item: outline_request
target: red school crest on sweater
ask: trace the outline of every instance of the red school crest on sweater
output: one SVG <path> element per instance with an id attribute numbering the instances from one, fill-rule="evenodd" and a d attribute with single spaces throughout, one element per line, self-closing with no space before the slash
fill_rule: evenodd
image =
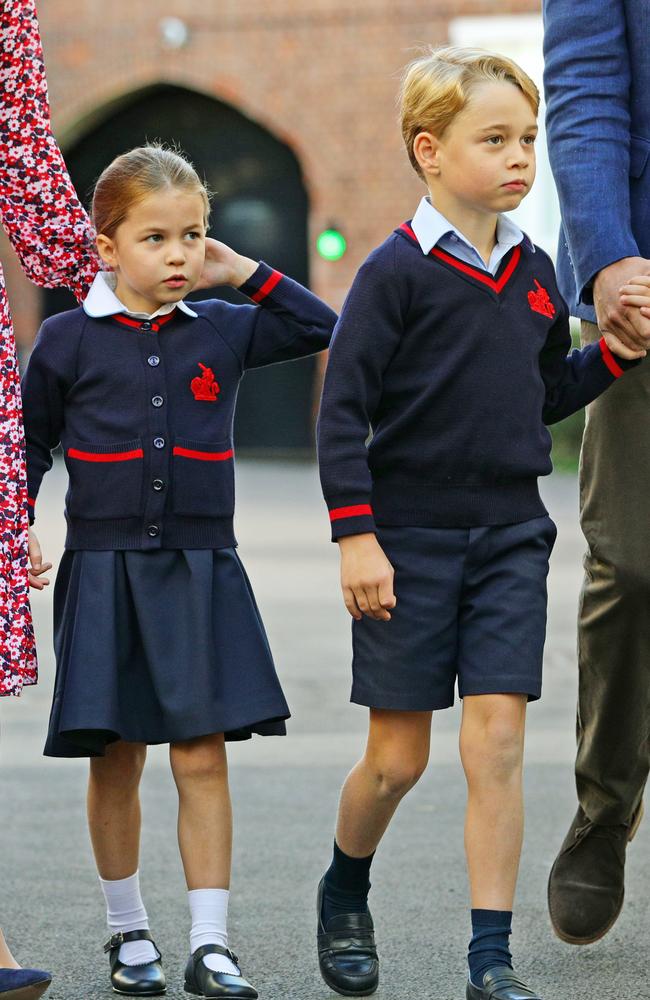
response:
<path id="1" fill-rule="evenodd" d="M 539 313 L 550 318 L 554 317 L 556 310 L 547 291 L 536 279 L 533 279 L 537 290 L 532 290 L 528 292 L 528 300 L 531 310 Z"/>
<path id="2" fill-rule="evenodd" d="M 220 387 L 214 376 L 212 369 L 199 362 L 198 365 L 202 370 L 203 374 L 192 379 L 190 386 L 195 399 L 201 401 L 216 401 L 220 391 Z"/>

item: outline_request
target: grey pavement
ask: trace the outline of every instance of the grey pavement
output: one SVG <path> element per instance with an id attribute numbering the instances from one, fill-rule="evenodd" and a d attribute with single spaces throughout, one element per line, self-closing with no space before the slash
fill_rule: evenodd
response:
<path id="1" fill-rule="evenodd" d="M 257 738 L 228 748 L 236 822 L 230 940 L 263 1000 L 325 1000 L 334 996 L 319 980 L 314 948 L 314 891 L 330 852 L 339 787 L 364 744 L 366 710 L 349 704 L 349 619 L 339 597 L 337 548 L 331 545 L 314 465 L 241 461 L 237 476 L 239 550 L 253 583 L 293 715 L 287 738 Z M 572 767 L 576 687 L 575 620 L 583 547 L 577 523 L 577 487 L 573 477 L 554 476 L 543 486 L 547 504 L 560 529 L 550 577 L 550 615 L 543 699 L 530 708 L 526 757 L 527 828 L 512 942 L 518 968 L 550 1000 L 650 998 L 647 943 L 650 919 L 646 902 L 650 886 L 650 824 L 643 825 L 629 852 L 626 904 L 621 919 L 603 942 L 576 950 L 552 936 L 545 905 L 547 873 L 575 807 Z M 20 961 L 54 970 L 51 1000 L 97 1000 L 111 996 L 101 945 L 106 937 L 103 909 L 85 826 L 84 805 L 86 763 L 41 758 L 53 679 L 50 591 L 33 597 L 41 664 L 41 683 L 19 698 L 0 701 L 0 807 L 2 811 L 2 849 L 0 859 L 0 916 Z M 469 918 L 462 835 L 465 790 L 457 753 L 458 707 L 435 717 L 430 768 L 402 804 L 373 865 L 372 903 L 382 960 L 382 981 L 377 1000 L 463 1000 Z M 152 749 L 143 784 L 144 821 L 141 878 L 152 929 L 165 958 L 171 1000 L 182 997 L 182 970 L 188 947 L 189 918 L 175 837 L 176 801 L 164 747 Z M 62 548 L 63 474 L 59 465 L 47 479 L 38 504 L 39 535 L 46 554 L 56 564 Z"/>

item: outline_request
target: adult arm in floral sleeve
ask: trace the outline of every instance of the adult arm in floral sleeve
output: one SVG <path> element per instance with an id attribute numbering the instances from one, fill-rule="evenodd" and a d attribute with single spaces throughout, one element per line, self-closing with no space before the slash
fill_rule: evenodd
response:
<path id="1" fill-rule="evenodd" d="M 50 114 L 42 50 L 34 0 L 15 0 L 1 5 L 0 20 L 0 212 L 2 223 L 28 277 L 36 283 L 48 287 L 65 286 L 81 300 L 100 266 L 91 223 L 77 196 L 68 174 L 63 157 L 51 132 Z"/>
<path id="2" fill-rule="evenodd" d="M 63 158 L 51 133 L 48 97 L 34 0 L 14 0 L 0 5 L 0 219 L 30 279 L 43 286 L 65 286 L 81 298 L 99 267 L 91 224 L 77 197 L 66 170 Z M 19 694 L 23 686 L 37 682 L 36 659 L 28 596 L 27 556 L 28 544 L 23 427 L 14 338 L 4 284 L 0 280 L 0 695 Z"/>

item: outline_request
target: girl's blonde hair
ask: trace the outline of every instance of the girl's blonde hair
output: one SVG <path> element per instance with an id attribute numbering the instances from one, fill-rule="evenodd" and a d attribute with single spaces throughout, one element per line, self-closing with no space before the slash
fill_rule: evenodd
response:
<path id="1" fill-rule="evenodd" d="M 191 163 L 179 152 L 156 143 L 152 143 L 129 151 L 119 156 L 102 172 L 95 186 L 92 204 L 92 218 L 96 232 L 112 239 L 120 224 L 126 219 L 129 209 L 136 203 L 151 193 L 169 188 L 178 188 L 201 195 L 204 205 L 204 221 L 207 227 L 210 210 L 210 194 Z"/>
<path id="2" fill-rule="evenodd" d="M 532 79 L 513 61 L 505 57 L 482 50 L 449 46 L 430 49 L 427 54 L 411 62 L 403 73 L 399 97 L 401 130 L 411 163 L 419 176 L 423 175 L 413 151 L 413 143 L 419 133 L 427 131 L 440 138 L 446 129 L 467 104 L 475 87 L 482 82 L 509 82 L 518 87 L 529 102 L 535 114 L 539 111 L 539 91 Z"/>

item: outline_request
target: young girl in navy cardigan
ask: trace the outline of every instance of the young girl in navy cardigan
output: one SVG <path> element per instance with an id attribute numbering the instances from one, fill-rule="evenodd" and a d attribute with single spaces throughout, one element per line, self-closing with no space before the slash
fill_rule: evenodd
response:
<path id="1" fill-rule="evenodd" d="M 66 500 L 67 539 L 54 593 L 57 678 L 45 754 L 55 757 L 90 756 L 88 811 L 90 833 L 108 913 L 111 980 L 115 992 L 141 997 L 165 991 L 165 977 L 138 888 L 140 813 L 138 789 L 148 744 L 169 743 L 171 766 L 179 796 L 179 841 L 192 915 L 191 952 L 185 974 L 186 991 L 204 997 L 257 997 L 228 947 L 226 923 L 231 854 L 231 819 L 225 741 L 284 732 L 288 711 L 247 576 L 235 550 L 232 425 L 238 385 L 245 370 L 306 355 L 327 348 L 336 315 L 321 301 L 290 279 L 213 241 L 205 272 L 208 194 L 190 163 L 174 152 L 152 145 L 123 154 L 102 173 L 94 192 L 93 211 L 99 253 L 110 271 L 99 272 L 82 307 L 46 320 L 40 331 L 23 382 L 29 501 L 33 513 L 42 477 L 52 464 L 51 450 L 61 442 L 70 479 Z M 236 306 L 216 299 L 187 305 L 182 298 L 200 282 L 230 285 L 241 289 L 253 303 Z"/>

